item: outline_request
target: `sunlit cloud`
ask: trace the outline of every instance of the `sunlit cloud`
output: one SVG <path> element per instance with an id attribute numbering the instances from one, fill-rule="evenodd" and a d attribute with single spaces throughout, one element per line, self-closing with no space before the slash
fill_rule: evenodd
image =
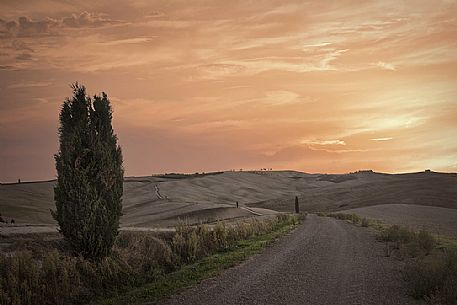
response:
<path id="1" fill-rule="evenodd" d="M 391 137 L 385 137 L 383 138 L 376 138 L 370 139 L 373 141 L 388 141 L 394 139 Z"/>
<path id="2" fill-rule="evenodd" d="M 376 65 L 381 68 L 387 70 L 392 70 L 392 71 L 396 70 L 396 68 L 393 64 L 389 63 L 384 63 L 386 62 L 379 61 Z"/>
<path id="3" fill-rule="evenodd" d="M 339 140 L 312 140 L 304 139 L 299 142 L 302 144 L 306 144 L 323 145 L 346 145 L 345 141 Z"/>
<path id="4" fill-rule="evenodd" d="M 151 41 L 154 39 L 151 37 L 138 37 L 136 38 L 131 38 L 125 39 L 115 40 L 104 42 L 98 42 L 97 44 L 105 46 L 125 45 L 125 44 L 129 45 L 130 44 L 137 44 L 146 43 Z"/>

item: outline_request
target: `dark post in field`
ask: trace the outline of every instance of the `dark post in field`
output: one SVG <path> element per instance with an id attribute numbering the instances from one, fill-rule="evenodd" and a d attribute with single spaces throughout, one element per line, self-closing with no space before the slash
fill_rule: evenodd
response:
<path id="1" fill-rule="evenodd" d="M 297 213 L 298 215 L 299 211 L 299 207 L 298 196 L 295 196 L 295 213 Z"/>
<path id="2" fill-rule="evenodd" d="M 239 208 L 239 204 L 237 200 L 236 203 L 236 208 Z"/>

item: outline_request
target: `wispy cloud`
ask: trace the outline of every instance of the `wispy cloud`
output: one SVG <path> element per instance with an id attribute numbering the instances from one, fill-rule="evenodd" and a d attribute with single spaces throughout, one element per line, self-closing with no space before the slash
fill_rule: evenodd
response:
<path id="1" fill-rule="evenodd" d="M 395 71 L 396 69 L 395 65 L 393 65 L 393 64 L 380 61 L 375 65 L 383 69 L 388 70 Z"/>
<path id="2" fill-rule="evenodd" d="M 34 20 L 26 16 L 22 16 L 15 20 L 7 21 L 0 19 L 0 38 L 25 37 L 46 36 L 59 34 L 61 29 L 66 28 L 79 28 L 88 27 L 90 28 L 104 26 L 104 25 L 120 23 L 122 21 L 107 18 L 100 14 L 96 14 L 85 11 L 80 13 L 58 19 L 54 19 L 49 17 L 41 20 Z"/>
<path id="3" fill-rule="evenodd" d="M 346 145 L 345 141 L 336 139 L 337 140 L 314 140 L 304 139 L 300 141 L 301 144 L 305 144 L 322 145 Z"/>
<path id="4" fill-rule="evenodd" d="M 135 37 L 137 38 L 132 38 L 124 39 L 114 40 L 103 42 L 98 42 L 97 45 L 110 46 L 136 44 L 138 44 L 147 43 L 152 41 L 154 37 Z"/>
<path id="5" fill-rule="evenodd" d="M 385 137 L 383 138 L 376 138 L 370 139 L 373 141 L 388 141 L 393 139 L 393 137 Z"/>
<path id="6" fill-rule="evenodd" d="M 47 81 L 43 82 L 38 81 L 36 82 L 22 82 L 13 84 L 8 86 L 7 88 L 14 89 L 30 88 L 41 87 L 46 87 L 52 85 L 52 83 L 51 81 Z"/>

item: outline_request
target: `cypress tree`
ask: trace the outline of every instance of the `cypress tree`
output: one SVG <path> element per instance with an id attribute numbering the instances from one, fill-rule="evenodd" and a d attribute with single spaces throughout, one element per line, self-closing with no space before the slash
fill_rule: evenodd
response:
<path id="1" fill-rule="evenodd" d="M 54 189 L 54 195 L 56 210 L 51 212 L 60 227 L 60 231 L 75 252 L 87 258 L 98 259 L 108 255 L 118 234 L 119 220 L 122 213 L 123 178 L 122 155 L 121 149 L 117 143 L 117 137 L 112 128 L 112 108 L 105 92 L 100 96 L 95 95 L 93 99 L 86 95 L 85 87 L 75 83 L 72 87 L 74 95 L 63 103 L 60 114 L 59 140 L 60 144 L 59 150 L 55 157 L 57 173 L 57 183 Z"/>

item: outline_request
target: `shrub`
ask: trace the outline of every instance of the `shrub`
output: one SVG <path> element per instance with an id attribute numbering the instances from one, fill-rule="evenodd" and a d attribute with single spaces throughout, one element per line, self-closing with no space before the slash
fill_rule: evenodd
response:
<path id="1" fill-rule="evenodd" d="M 417 233 L 416 239 L 420 248 L 424 250 L 426 255 L 429 255 L 436 245 L 436 240 L 433 235 L 429 232 L 424 230 L 422 230 Z"/>
<path id="2" fill-rule="evenodd" d="M 331 213 L 329 214 L 323 213 L 320 215 L 332 217 L 341 220 L 346 220 L 351 222 L 357 225 L 358 223 L 359 225 L 362 221 L 362 219 L 356 214 L 337 213 Z"/>
<path id="3" fill-rule="evenodd" d="M 175 263 L 175 259 L 171 247 L 164 241 L 154 236 L 148 232 L 122 232 L 115 243 L 113 250 L 114 254 L 130 268 L 134 274 L 144 275 L 146 280 L 153 279 L 162 268 L 165 271 L 173 270 Z"/>
<path id="4" fill-rule="evenodd" d="M 369 221 L 368 219 L 364 217 L 365 218 L 362 218 L 361 222 L 361 226 L 364 227 L 368 227 L 369 225 Z"/>
<path id="5" fill-rule="evenodd" d="M 415 233 L 407 229 L 407 228 L 396 225 L 394 225 L 389 227 L 381 232 L 381 240 L 386 242 L 390 242 L 405 243 L 409 242 L 415 238 Z"/>
<path id="6" fill-rule="evenodd" d="M 434 256 L 423 257 L 418 259 L 412 260 L 406 264 L 404 271 L 404 275 L 410 286 L 412 296 L 416 298 L 423 298 L 432 304 L 444 304 L 453 305 L 457 304 L 457 253 L 455 252 L 440 253 Z"/>
<path id="7" fill-rule="evenodd" d="M 56 208 L 52 213 L 60 227 L 60 231 L 76 253 L 80 254 L 87 258 L 100 258 L 108 255 L 117 236 L 122 206 L 121 198 L 123 193 L 123 174 L 121 149 L 117 144 L 117 138 L 112 129 L 112 112 L 110 103 L 105 92 L 100 96 L 94 96 L 93 102 L 86 94 L 85 87 L 75 83 L 73 87 L 74 97 L 64 102 L 60 113 L 60 126 L 59 130 L 60 146 L 59 151 L 55 156 L 56 166 L 58 177 L 54 192 Z"/>
<path id="8" fill-rule="evenodd" d="M 398 251 L 398 257 L 403 259 L 407 257 L 416 257 L 422 255 L 429 255 L 436 245 L 436 241 L 433 235 L 426 231 L 421 231 L 417 233 L 406 228 L 397 225 L 393 225 L 382 231 L 380 237 L 381 240 L 387 243 L 394 243 L 395 247 Z"/>

